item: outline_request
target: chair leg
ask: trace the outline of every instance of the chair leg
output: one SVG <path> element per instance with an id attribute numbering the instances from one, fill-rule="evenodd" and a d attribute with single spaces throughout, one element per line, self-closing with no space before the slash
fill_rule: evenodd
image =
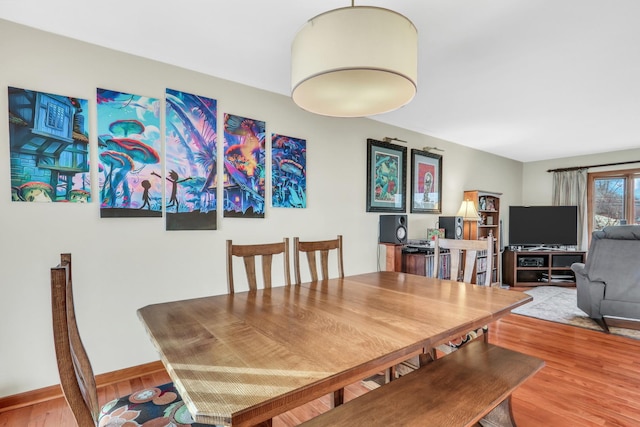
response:
<path id="1" fill-rule="evenodd" d="M 591 318 L 600 326 L 601 326 L 605 333 L 610 333 L 608 326 L 603 316 L 599 318 Z"/>
<path id="2" fill-rule="evenodd" d="M 434 348 L 430 348 L 432 349 L 426 349 L 423 353 L 419 355 L 419 366 L 422 367 L 436 360 L 437 358 L 436 349 Z"/>
<path id="3" fill-rule="evenodd" d="M 483 335 L 484 341 L 485 343 L 489 343 L 489 328 L 490 327 L 486 326 L 482 329 L 483 331 Z"/>
<path id="4" fill-rule="evenodd" d="M 344 388 L 340 388 L 339 390 L 334 391 L 331 395 L 331 407 L 334 408 L 343 404 L 344 402 Z"/>
<path id="5" fill-rule="evenodd" d="M 396 379 L 397 369 L 396 365 L 394 365 L 385 370 L 385 384 L 390 382 Z"/>

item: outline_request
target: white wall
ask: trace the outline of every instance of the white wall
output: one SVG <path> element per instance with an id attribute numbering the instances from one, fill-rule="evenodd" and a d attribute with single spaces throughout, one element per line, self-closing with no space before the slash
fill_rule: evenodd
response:
<path id="1" fill-rule="evenodd" d="M 162 98 L 167 87 L 218 99 L 220 135 L 222 114 L 226 112 L 266 121 L 268 134 L 276 132 L 308 140 L 308 209 L 268 209 L 265 219 L 219 219 L 218 231 L 165 231 L 163 219 L 99 219 L 99 204 L 35 204 L 10 202 L 8 120 L 0 120 L 0 139 L 5 144 L 4 153 L 0 152 L 0 285 L 0 397 L 58 383 L 51 328 L 49 268 L 57 264 L 61 251 L 73 253 L 76 308 L 82 335 L 97 374 L 157 360 L 157 356 L 136 315 L 136 309 L 151 303 L 226 293 L 225 240 L 231 238 L 238 243 L 271 242 L 298 235 L 305 239 L 329 238 L 340 233 L 344 235 L 346 275 L 376 270 L 378 214 L 365 213 L 366 139 L 390 136 L 409 141 L 408 148 L 443 147 L 443 215 L 455 215 L 465 189 L 479 189 L 504 193 L 503 207 L 522 200 L 522 164 L 366 119 L 336 119 L 312 115 L 297 108 L 289 98 L 174 67 L 56 36 L 0 20 L 0 92 L 0 111 L 7 113 L 6 86 L 10 86 L 88 99 L 93 165 L 97 164 L 95 96 L 97 87 Z M 413 215 L 409 218 L 409 238 L 420 238 L 438 220 L 436 215 Z M 97 178 L 94 170 L 93 181 L 95 194 Z M 237 289 L 246 285 L 240 280 Z"/>
<path id="2" fill-rule="evenodd" d="M 634 149 L 588 155 L 525 163 L 523 167 L 523 205 L 552 205 L 552 195 L 553 173 L 547 171 L 553 169 L 616 163 L 640 160 L 640 149 Z M 640 168 L 640 163 L 630 164 L 588 168 L 588 173 L 614 170 Z M 580 250 L 588 250 L 588 229 L 584 230 L 584 243 L 579 244 Z M 508 226 L 508 211 L 504 212 L 505 222 Z M 508 227 L 504 238 L 508 239 Z M 605 141 L 602 146 L 607 147 Z"/>
<path id="3" fill-rule="evenodd" d="M 542 161 L 524 163 L 523 168 L 523 204 L 528 205 L 550 205 L 552 201 L 552 188 L 553 174 L 546 171 L 552 169 L 585 166 L 640 160 L 640 148 L 636 149 L 611 152 Z M 640 167 L 640 163 L 594 168 L 590 168 L 587 172 L 595 172 L 624 169 L 632 169 Z M 603 148 L 606 148 L 606 141 L 603 141 Z"/>

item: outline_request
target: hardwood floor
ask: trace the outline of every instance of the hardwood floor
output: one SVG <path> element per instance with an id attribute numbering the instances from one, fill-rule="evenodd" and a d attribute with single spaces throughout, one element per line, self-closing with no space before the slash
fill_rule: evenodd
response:
<path id="1" fill-rule="evenodd" d="M 640 341 L 516 315 L 509 315 L 492 326 L 490 339 L 493 343 L 539 357 L 546 361 L 546 366 L 513 394 L 514 415 L 520 427 L 559 426 L 640 426 Z M 23 408 L 0 413 L 0 427 L 13 427 L 70 426 L 74 425 L 65 401 L 61 398 Z M 142 387 L 160 384 L 169 380 L 165 373 L 158 373 L 100 388 L 100 401 L 105 402 L 115 397 L 127 394 Z M 305 420 L 329 409 L 329 400 L 328 396 L 274 418 L 273 427 L 294 426 Z M 368 391 L 358 383 L 345 388 L 345 401 Z"/>
<path id="2" fill-rule="evenodd" d="M 520 427 L 549 426 L 640 426 L 640 341 L 556 323 L 511 314 L 493 327 L 490 342 L 542 358 L 546 361 L 546 366 L 514 394 L 513 404 L 515 417 Z"/>

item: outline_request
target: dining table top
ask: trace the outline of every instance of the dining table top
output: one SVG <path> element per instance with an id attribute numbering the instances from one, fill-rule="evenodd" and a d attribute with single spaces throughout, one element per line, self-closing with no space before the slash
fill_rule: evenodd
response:
<path id="1" fill-rule="evenodd" d="M 532 299 L 526 293 L 395 272 L 375 272 L 296 285 L 148 305 L 138 310 L 138 314 L 178 390 L 196 422 L 237 426 L 257 425 L 289 410 L 395 365 L 424 349 L 429 349 L 451 338 L 492 322 Z"/>

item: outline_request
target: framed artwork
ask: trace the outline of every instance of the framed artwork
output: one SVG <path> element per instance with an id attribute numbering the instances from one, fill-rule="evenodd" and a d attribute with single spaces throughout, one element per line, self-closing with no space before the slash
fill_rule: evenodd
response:
<path id="1" fill-rule="evenodd" d="M 442 173 L 442 156 L 425 151 L 411 149 L 411 202 L 410 213 L 424 213 L 441 214 Z"/>
<path id="2" fill-rule="evenodd" d="M 265 135 L 266 123 L 262 121 L 225 113 L 224 118 L 224 197 L 223 201 L 224 211 L 224 217 L 251 218 L 265 218 L 265 179 L 266 174 Z"/>
<path id="3" fill-rule="evenodd" d="M 306 208 L 306 140 L 277 134 L 272 134 L 271 154 L 272 164 L 271 170 L 272 190 L 272 206 L 286 208 Z"/>
<path id="4" fill-rule="evenodd" d="M 217 100 L 171 89 L 166 89 L 165 174 L 165 209 L 167 230 L 217 230 L 217 161 Z"/>
<path id="5" fill-rule="evenodd" d="M 406 160 L 407 148 L 397 145 L 367 138 L 367 189 L 366 212 L 397 212 L 402 213 L 406 212 Z"/>
<path id="6" fill-rule="evenodd" d="M 11 188 L 11 200 L 17 202 L 62 202 L 85 203 L 91 202 L 90 155 L 89 133 L 87 116 L 88 112 L 88 100 L 12 87 L 8 87 Z"/>
<path id="7" fill-rule="evenodd" d="M 98 88 L 97 93 L 98 157 L 98 168 L 100 207 L 100 218 L 127 217 L 162 217 L 162 167 L 160 161 L 161 142 L 160 131 L 160 99 Z"/>

